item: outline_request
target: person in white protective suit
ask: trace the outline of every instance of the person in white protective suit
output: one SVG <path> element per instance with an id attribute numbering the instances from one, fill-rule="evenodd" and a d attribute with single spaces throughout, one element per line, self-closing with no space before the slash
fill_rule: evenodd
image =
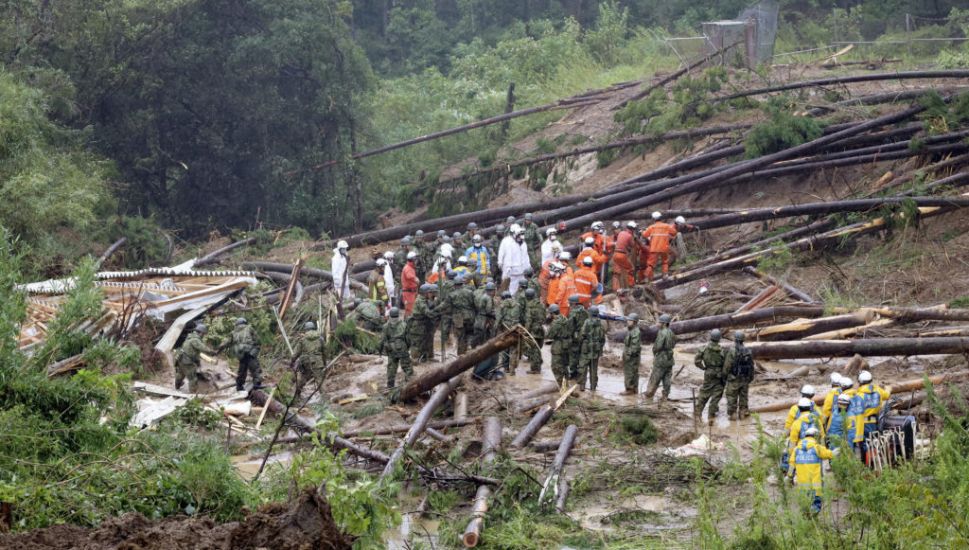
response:
<path id="1" fill-rule="evenodd" d="M 342 301 L 353 300 L 353 295 L 350 289 L 350 275 L 348 272 L 349 261 L 348 254 L 349 246 L 346 241 L 340 240 L 333 252 L 333 256 L 331 262 L 331 271 L 333 278 L 333 289 L 338 299 Z"/>
<path id="2" fill-rule="evenodd" d="M 557 253 L 553 251 L 554 244 L 558 244 L 557 235 L 557 230 L 554 228 L 548 228 L 546 231 L 546 239 L 541 246 L 541 261 L 543 266 L 548 261 L 556 258 Z"/>
<path id="3" fill-rule="evenodd" d="M 524 240 L 524 230 L 517 224 L 512 224 L 508 235 L 503 239 L 499 248 L 498 259 L 499 270 L 502 274 L 502 288 L 507 288 L 511 294 L 515 295 L 521 282 L 523 282 L 526 269 L 531 269 L 530 261 L 527 250 L 527 246 Z"/>

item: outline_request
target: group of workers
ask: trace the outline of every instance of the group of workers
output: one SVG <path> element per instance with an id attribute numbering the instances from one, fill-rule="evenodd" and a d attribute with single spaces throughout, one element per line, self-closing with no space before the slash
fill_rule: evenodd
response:
<path id="1" fill-rule="evenodd" d="M 817 513 L 821 510 L 823 483 L 822 461 L 830 459 L 846 448 L 867 464 L 871 461 L 867 441 L 868 437 L 878 430 L 879 418 L 886 406 L 890 395 L 889 391 L 873 382 L 872 374 L 868 371 L 861 371 L 858 376 L 856 388 L 853 379 L 834 372 L 830 376 L 831 387 L 825 395 L 820 408 L 816 404 L 816 389 L 810 385 L 802 386 L 799 402 L 789 410 L 785 425 L 787 435 L 787 449 L 780 466 L 797 485 L 813 494 L 812 510 Z"/>
<path id="2" fill-rule="evenodd" d="M 255 330 L 243 316 L 235 319 L 234 328 L 226 343 L 214 350 L 202 340 L 209 331 L 204 323 L 196 323 L 193 330 L 187 336 L 174 355 L 174 361 L 176 373 L 175 388 L 180 389 L 183 383 L 187 381 L 187 390 L 195 394 L 202 354 L 214 356 L 228 348 L 231 355 L 238 359 L 239 365 L 236 381 L 236 391 L 243 391 L 247 378 L 251 376 L 253 389 L 262 388 L 261 370 L 258 358 L 261 346 Z"/>

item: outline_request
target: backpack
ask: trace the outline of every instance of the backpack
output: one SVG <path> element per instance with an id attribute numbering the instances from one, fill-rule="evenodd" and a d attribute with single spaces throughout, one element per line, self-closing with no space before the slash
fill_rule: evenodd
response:
<path id="1" fill-rule="evenodd" d="M 730 374 L 741 379 L 752 379 L 754 372 L 754 364 L 751 351 L 750 350 L 745 347 L 738 351 L 733 365 Z"/>

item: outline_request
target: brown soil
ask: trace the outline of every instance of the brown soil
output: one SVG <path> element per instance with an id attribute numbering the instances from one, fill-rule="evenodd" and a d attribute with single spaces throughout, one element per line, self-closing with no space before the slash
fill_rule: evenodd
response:
<path id="1" fill-rule="evenodd" d="M 0 536 L 0 549 L 87 550 L 115 549 L 120 550 L 227 549 L 235 550 L 268 548 L 292 550 L 307 550 L 312 549 L 335 550 L 352 548 L 352 539 L 337 530 L 327 501 L 314 491 L 307 491 L 291 506 L 273 504 L 249 515 L 243 521 L 220 524 L 209 518 L 194 518 L 180 517 L 151 521 L 139 514 L 130 514 L 107 520 L 98 528 L 91 529 L 68 525 L 60 525 L 19 534 Z"/>

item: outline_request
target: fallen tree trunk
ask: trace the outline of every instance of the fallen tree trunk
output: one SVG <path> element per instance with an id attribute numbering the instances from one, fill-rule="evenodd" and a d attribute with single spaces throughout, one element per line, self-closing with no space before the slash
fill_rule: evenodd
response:
<path id="1" fill-rule="evenodd" d="M 742 255 L 761 248 L 783 241 L 787 241 L 808 235 L 828 231 L 837 224 L 834 219 L 830 218 L 816 221 L 802 227 L 753 242 L 727 249 L 692 263 L 689 267 L 694 268 L 715 263 Z"/>
<path id="2" fill-rule="evenodd" d="M 969 70 L 931 70 L 927 71 L 913 71 L 882 73 L 836 77 L 790 83 L 767 87 L 750 89 L 712 99 L 715 103 L 739 98 L 811 87 L 828 86 L 834 84 L 847 84 L 852 83 L 891 80 L 924 79 L 937 78 L 941 79 L 958 78 L 969 78 Z"/>
<path id="3" fill-rule="evenodd" d="M 116 241 L 106 249 L 104 253 L 96 260 L 95 265 L 95 269 L 100 268 L 101 265 L 106 261 L 124 245 L 127 241 L 127 237 L 122 237 Z"/>
<path id="4" fill-rule="evenodd" d="M 416 417 L 412 425 L 387 463 L 380 477 L 384 478 L 392 474 L 407 448 L 413 445 L 425 430 L 433 415 L 446 401 L 448 397 L 462 381 L 461 376 L 455 376 L 446 382 L 439 385 L 431 397 Z"/>
<path id="5" fill-rule="evenodd" d="M 412 425 L 395 425 L 393 426 L 368 429 L 364 428 L 360 428 L 343 432 L 343 436 L 348 438 L 351 437 L 375 435 L 385 435 L 406 432 L 410 429 Z M 439 420 L 435 420 L 428 423 L 429 428 L 441 429 L 453 427 L 459 427 L 474 423 L 476 419 L 470 418 L 456 419 Z"/>
<path id="6" fill-rule="evenodd" d="M 785 324 L 769 326 L 751 331 L 751 335 L 760 341 L 781 341 L 802 338 L 816 334 L 866 325 L 876 316 L 871 310 L 854 313 L 813 319 L 801 319 Z"/>
<path id="7" fill-rule="evenodd" d="M 920 378 L 899 383 L 886 387 L 893 393 L 898 393 L 922 389 L 925 385 L 925 379 Z M 798 403 L 796 399 L 751 408 L 750 412 L 756 413 L 775 412 L 787 410 Z M 928 381 L 934 385 L 956 381 L 969 377 L 969 372 L 959 372 L 939 375 L 928 377 Z M 819 395 L 814 398 L 815 403 L 820 404 L 824 402 L 825 395 Z"/>
<path id="8" fill-rule="evenodd" d="M 444 382 L 472 368 L 477 364 L 503 350 L 509 348 L 518 342 L 518 330 L 509 330 L 489 340 L 445 365 L 426 372 L 410 380 L 400 391 L 399 401 L 408 401 Z"/>
<path id="9" fill-rule="evenodd" d="M 510 446 L 520 449 L 525 447 L 534 437 L 537 433 L 548 421 L 561 404 L 577 389 L 578 385 L 572 385 L 555 403 L 542 406 L 535 414 L 529 422 L 515 438 Z"/>
<path id="10" fill-rule="evenodd" d="M 491 495 L 491 490 L 487 485 L 481 484 L 477 489 L 472 506 L 472 517 L 467 526 L 462 537 L 462 541 L 465 547 L 470 548 L 477 546 L 483 526 L 485 516 L 488 510 L 488 500 Z M 487 417 L 484 422 L 482 444 L 482 466 L 488 466 L 494 462 L 497 449 L 500 448 L 502 430 L 500 420 L 496 417 Z"/>
<path id="11" fill-rule="evenodd" d="M 721 329 L 733 327 L 751 325 L 764 322 L 776 322 L 782 319 L 822 317 L 825 313 L 824 306 L 779 306 L 740 313 L 731 313 L 683 320 L 671 323 L 670 328 L 676 335 L 682 335 L 707 331 L 717 328 Z M 641 336 L 644 343 L 652 342 L 658 332 L 658 327 L 654 325 L 642 329 Z"/>
<path id="12" fill-rule="evenodd" d="M 891 205 L 913 204 L 917 206 L 945 206 L 964 207 L 969 206 L 969 198 L 961 197 L 926 197 L 892 197 L 808 203 L 788 206 L 759 208 L 692 221 L 691 223 L 701 229 L 709 229 L 782 218 L 806 215 L 820 215 L 841 212 L 865 212 Z"/>
<path id="13" fill-rule="evenodd" d="M 276 272 L 291 275 L 294 268 L 294 264 L 289 264 L 261 261 L 249 261 L 242 264 L 243 268 L 260 270 L 268 272 Z M 333 276 L 331 272 L 314 268 L 304 267 L 300 270 L 300 274 L 306 276 L 333 282 Z M 352 288 L 365 291 L 369 288 L 360 281 L 351 278 L 349 282 Z"/>
<path id="14" fill-rule="evenodd" d="M 857 354 L 863 356 L 903 356 L 949 354 L 960 354 L 969 352 L 969 338 L 961 337 L 935 337 L 931 338 L 879 338 L 852 340 L 816 340 L 752 343 L 748 346 L 756 359 L 791 359 L 845 357 L 851 357 Z"/>
<path id="15" fill-rule="evenodd" d="M 251 237 L 233 243 L 224 247 L 218 249 L 196 260 L 194 265 L 197 267 L 216 263 L 221 256 L 235 249 L 255 243 L 257 238 Z"/>

